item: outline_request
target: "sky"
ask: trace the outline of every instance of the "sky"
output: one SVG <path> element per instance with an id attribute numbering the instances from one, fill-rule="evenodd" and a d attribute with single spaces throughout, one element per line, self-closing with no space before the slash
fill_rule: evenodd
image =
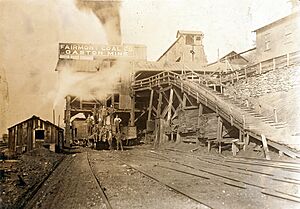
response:
<path id="1" fill-rule="evenodd" d="M 9 105 L 7 126 L 10 126 L 35 114 L 46 120 L 52 120 L 53 101 L 55 100 L 57 89 L 57 74 L 54 70 L 58 59 L 58 42 L 98 43 L 103 44 L 107 43 L 105 33 L 98 19 L 90 12 L 80 11 L 75 5 L 73 0 L 0 0 L 0 64 L 5 70 L 9 86 Z M 255 37 L 252 31 L 262 26 L 287 15 L 291 10 L 287 0 L 167 0 L 123 0 L 121 8 L 121 27 L 123 43 L 133 43 L 147 45 L 147 60 L 157 60 L 176 39 L 176 30 L 201 30 L 204 34 L 204 50 L 210 63 L 217 59 L 218 48 L 221 56 L 233 50 L 238 52 L 252 48 L 255 44 Z M 63 100 L 58 107 L 56 116 L 62 114 Z"/>

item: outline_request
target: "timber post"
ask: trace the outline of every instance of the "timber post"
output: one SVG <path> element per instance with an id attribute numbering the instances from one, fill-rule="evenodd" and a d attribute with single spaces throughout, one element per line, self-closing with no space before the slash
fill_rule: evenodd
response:
<path id="1" fill-rule="evenodd" d="M 158 147 L 160 143 L 161 133 L 162 129 L 161 131 L 161 124 L 160 126 L 161 120 L 160 121 L 161 116 L 161 112 L 162 98 L 162 92 L 159 92 L 159 95 L 157 107 L 157 113 L 155 123 L 155 134 L 154 147 L 156 148 Z"/>
<path id="2" fill-rule="evenodd" d="M 172 111 L 173 99 L 173 94 L 174 92 L 172 88 L 171 87 L 170 92 L 168 107 L 167 120 L 167 124 L 170 125 L 171 115 Z"/>
<path id="3" fill-rule="evenodd" d="M 218 116 L 217 129 L 217 140 L 219 144 L 219 153 L 221 153 L 222 144 L 221 140 L 222 141 L 223 124 L 223 122 L 220 116 Z"/>
<path id="4" fill-rule="evenodd" d="M 152 108 L 153 102 L 153 98 L 154 90 L 152 89 L 150 94 L 150 98 L 148 110 L 148 116 L 147 120 L 150 121 L 151 119 Z"/>
<path id="5" fill-rule="evenodd" d="M 130 117 L 130 124 L 128 124 L 132 127 L 135 126 L 135 98 L 133 94 L 131 97 L 131 102 Z"/>
<path id="6" fill-rule="evenodd" d="M 269 151 L 266 138 L 265 135 L 262 134 L 261 137 L 263 145 L 263 147 L 266 159 L 269 160 L 271 160 L 269 153 Z"/>
<path id="7" fill-rule="evenodd" d="M 65 121 L 65 135 L 66 143 L 66 147 L 70 147 L 71 137 L 71 130 L 70 126 L 71 114 L 71 96 L 67 95 L 69 96 L 66 96 L 66 104 Z"/>

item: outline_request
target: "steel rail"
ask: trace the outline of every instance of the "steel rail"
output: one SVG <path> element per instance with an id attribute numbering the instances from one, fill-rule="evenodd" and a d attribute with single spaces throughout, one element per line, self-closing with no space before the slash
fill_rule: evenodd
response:
<path id="1" fill-rule="evenodd" d="M 35 203 L 35 200 L 34 200 L 36 196 L 44 184 L 50 177 L 53 173 L 58 167 L 66 158 L 65 156 L 62 156 L 58 162 L 54 165 L 52 169 L 42 180 L 42 181 L 34 185 L 30 188 L 28 190 L 25 195 L 26 195 L 25 197 L 23 196 L 21 201 L 17 201 L 13 208 L 21 208 L 19 209 L 28 208 L 32 208 L 34 203 Z M 69 163 L 67 167 L 63 168 L 63 170 L 59 172 L 62 173 L 69 167 L 70 163 Z M 70 161 L 72 162 L 73 160 L 71 157 Z"/>
<path id="2" fill-rule="evenodd" d="M 300 203 L 300 197 L 295 195 L 286 193 L 281 191 L 270 189 L 272 188 L 268 188 L 265 186 L 258 185 L 247 181 L 235 179 L 235 178 L 228 177 L 215 173 L 198 168 L 192 167 L 194 166 L 187 165 L 183 163 L 180 163 L 169 158 L 170 161 L 171 162 L 177 163 L 180 165 L 184 166 L 197 170 L 204 172 L 220 177 L 231 180 L 235 182 L 238 182 L 243 183 L 246 185 L 252 186 L 257 188 L 262 189 L 261 193 L 272 196 L 277 197 L 281 199 L 285 199 L 286 200 L 295 202 Z M 286 183 L 290 183 L 295 184 L 295 182 L 278 179 L 270 177 L 269 177 L 271 180 L 276 181 L 280 181 Z M 274 196 L 273 193 L 267 192 L 265 191 L 268 190 L 273 191 L 273 192 L 282 194 L 283 196 L 278 195 Z M 167 157 L 164 155 L 157 153 L 154 152 L 154 154 L 156 154 L 167 159 L 169 157 Z M 185 154 L 188 156 L 191 156 L 187 154 Z M 172 150 L 175 152 L 177 151 Z M 258 174 L 260 173 L 258 172 L 257 172 Z M 185 152 L 180 152 L 183 153 Z"/>
<path id="3" fill-rule="evenodd" d="M 151 175 L 145 172 L 140 169 L 136 168 L 136 167 L 131 165 L 117 157 L 113 157 L 116 159 L 120 161 L 120 162 L 137 171 L 151 179 L 168 188 L 175 191 L 176 192 L 188 198 L 193 200 L 198 203 L 203 205 L 211 209 L 213 209 L 213 207 L 208 205 L 209 204 L 204 203 L 201 201 L 183 192 L 179 190 L 173 186 L 169 184 L 163 182 Z"/>
<path id="4" fill-rule="evenodd" d="M 96 175 L 93 170 L 93 168 L 91 164 L 91 161 L 90 161 L 88 152 L 86 152 L 87 156 L 86 154 L 87 158 L 88 164 L 92 174 L 94 177 L 96 181 L 98 186 L 99 186 L 100 194 L 107 208 L 108 209 L 113 209 L 109 201 L 107 196 L 106 195 L 104 190 L 99 179 Z"/>

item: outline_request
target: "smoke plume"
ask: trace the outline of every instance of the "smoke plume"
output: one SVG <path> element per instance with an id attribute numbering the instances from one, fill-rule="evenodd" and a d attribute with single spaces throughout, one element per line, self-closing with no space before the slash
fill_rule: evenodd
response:
<path id="1" fill-rule="evenodd" d="M 116 1 L 106 1 L 102 0 L 98 1 L 82 0 L 76 0 L 76 4 L 79 9 L 93 12 L 99 20 L 103 26 L 107 36 L 108 44 L 116 45 L 120 45 L 122 42 L 121 37 L 120 16 L 120 3 Z"/>
<path id="2" fill-rule="evenodd" d="M 94 73 L 78 72 L 73 68 L 67 64 L 60 68 L 59 77 L 59 84 L 58 89 L 56 93 L 56 98 L 54 102 L 54 106 L 60 102 L 64 100 L 65 96 L 70 95 L 75 96 L 83 100 L 89 101 L 94 99 L 103 100 L 110 94 L 118 92 L 120 78 L 128 77 L 130 74 L 130 63 L 118 61 L 113 67 L 99 71 Z"/>

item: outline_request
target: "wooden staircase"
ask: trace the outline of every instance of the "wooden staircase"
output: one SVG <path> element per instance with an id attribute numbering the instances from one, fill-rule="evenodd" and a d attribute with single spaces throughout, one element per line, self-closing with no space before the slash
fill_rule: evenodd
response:
<path id="1" fill-rule="evenodd" d="M 224 119 L 240 130 L 259 140 L 262 140 L 262 135 L 266 136 L 268 143 L 268 145 L 293 158 L 300 157 L 300 154 L 289 149 L 286 145 L 289 145 L 290 136 L 288 127 L 286 123 L 279 122 L 275 122 L 273 118 L 260 114 L 253 109 L 239 102 L 239 98 L 233 98 L 216 91 L 213 89 L 208 87 L 206 77 L 193 72 L 181 75 L 173 72 L 167 71 L 144 79 L 136 80 L 132 86 L 135 91 L 145 90 L 163 85 L 173 85 L 178 87 L 188 95 L 193 97 L 220 115 Z M 296 148 L 300 149 L 300 142 Z M 209 79 L 210 84 L 214 82 Z"/>

